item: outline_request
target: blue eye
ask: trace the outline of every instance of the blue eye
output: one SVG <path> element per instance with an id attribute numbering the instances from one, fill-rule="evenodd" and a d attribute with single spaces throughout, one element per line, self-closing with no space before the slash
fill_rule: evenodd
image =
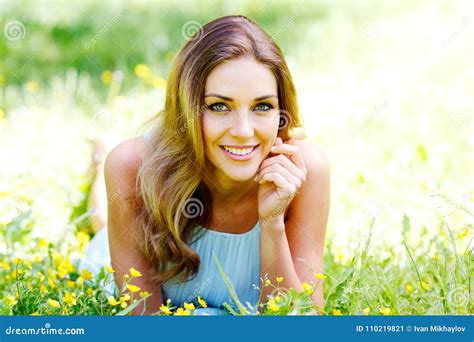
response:
<path id="1" fill-rule="evenodd" d="M 208 108 L 214 111 L 220 112 L 228 110 L 224 103 L 216 103 L 208 106 Z"/>
<path id="2" fill-rule="evenodd" d="M 257 111 L 266 111 L 270 110 L 274 108 L 271 104 L 267 103 L 262 103 L 258 104 L 255 108 Z"/>

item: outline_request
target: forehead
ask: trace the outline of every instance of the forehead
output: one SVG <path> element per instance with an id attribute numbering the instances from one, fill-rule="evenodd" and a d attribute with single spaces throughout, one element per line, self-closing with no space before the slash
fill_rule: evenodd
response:
<path id="1" fill-rule="evenodd" d="M 277 82 L 275 77 L 272 72 L 268 67 L 251 57 L 242 57 L 224 62 L 213 69 L 206 80 L 205 93 L 215 93 L 237 99 L 244 99 L 249 95 L 252 99 L 261 95 L 272 94 L 277 95 Z"/>

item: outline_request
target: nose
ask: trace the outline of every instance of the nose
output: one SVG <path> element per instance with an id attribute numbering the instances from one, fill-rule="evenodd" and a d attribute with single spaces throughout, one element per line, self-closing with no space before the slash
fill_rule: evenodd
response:
<path id="1" fill-rule="evenodd" d="M 231 135 L 237 138 L 246 138 L 251 137 L 254 135 L 254 131 L 252 125 L 251 119 L 248 112 L 245 110 L 243 110 L 236 113 L 236 117 L 234 122 L 230 131 Z"/>

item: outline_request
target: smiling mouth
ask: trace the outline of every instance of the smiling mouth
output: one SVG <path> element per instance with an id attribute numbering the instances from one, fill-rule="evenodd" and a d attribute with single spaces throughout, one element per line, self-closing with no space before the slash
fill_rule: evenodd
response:
<path id="1" fill-rule="evenodd" d="M 251 146 L 243 148 L 240 148 L 222 145 L 220 147 L 229 153 L 236 156 L 245 156 L 250 154 L 260 145 Z"/>

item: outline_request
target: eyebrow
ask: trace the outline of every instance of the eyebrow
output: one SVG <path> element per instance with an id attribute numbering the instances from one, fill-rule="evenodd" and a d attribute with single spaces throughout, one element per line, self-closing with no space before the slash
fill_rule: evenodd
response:
<path id="1" fill-rule="evenodd" d="M 225 96 L 213 93 L 203 96 L 206 97 L 217 97 L 227 101 L 231 102 L 235 101 L 233 99 Z M 277 98 L 277 96 L 272 94 L 268 94 L 270 95 L 265 95 L 255 98 L 254 101 L 257 101 L 269 98 Z"/>

